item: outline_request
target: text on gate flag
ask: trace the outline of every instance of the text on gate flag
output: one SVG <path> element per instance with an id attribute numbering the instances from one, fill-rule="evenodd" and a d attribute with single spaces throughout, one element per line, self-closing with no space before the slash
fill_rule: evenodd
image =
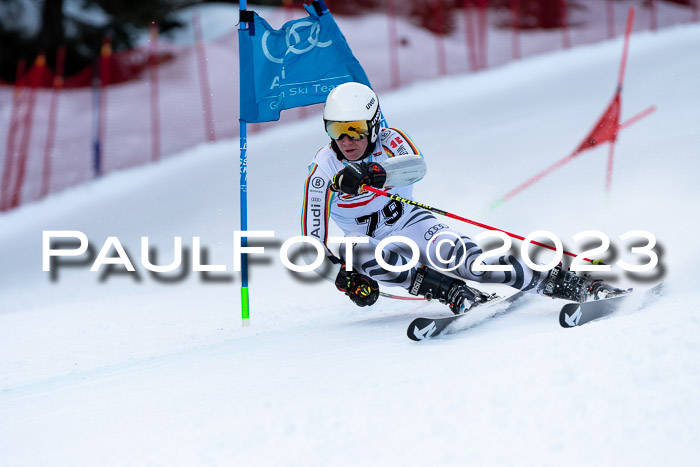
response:
<path id="1" fill-rule="evenodd" d="M 325 9 L 319 13 L 313 7 L 306 7 L 309 17 L 286 22 L 279 31 L 274 29 L 254 11 L 249 17 L 248 28 L 239 30 L 239 46 L 241 66 L 240 86 L 241 108 L 241 120 L 248 123 L 272 121 L 278 120 L 282 110 L 324 102 L 331 89 L 345 82 L 354 81 L 370 85 L 368 78 L 358 61 L 354 56 L 331 14 Z"/>

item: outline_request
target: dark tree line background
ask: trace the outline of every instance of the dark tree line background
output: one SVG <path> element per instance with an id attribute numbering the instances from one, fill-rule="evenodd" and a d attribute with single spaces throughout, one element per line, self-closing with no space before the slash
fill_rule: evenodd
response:
<path id="1" fill-rule="evenodd" d="M 103 13 L 95 17 L 104 19 L 97 24 L 84 19 L 93 15 L 72 15 L 66 10 L 66 0 L 0 0 L 0 79 L 6 82 L 14 82 L 18 61 L 23 60 L 30 65 L 40 53 L 45 54 L 49 67 L 54 68 L 58 46 L 66 46 L 65 76 L 69 76 L 92 64 L 99 55 L 103 37 L 109 36 L 114 51 L 131 49 L 137 32 L 146 29 L 152 21 L 156 21 L 161 31 L 165 32 L 181 25 L 173 17 L 173 13 L 180 8 L 201 2 L 189 0 L 71 0 L 84 10 L 97 10 Z M 35 18 L 38 24 L 31 24 Z"/>
<path id="2" fill-rule="evenodd" d="M 92 64 L 99 55 L 103 37 L 109 36 L 114 51 L 126 50 L 133 47 L 136 33 L 145 29 L 155 20 L 162 34 L 181 26 L 173 16 L 178 9 L 213 0 L 0 0 L 0 81 L 14 82 L 18 61 L 23 60 L 29 64 L 41 53 L 45 54 L 49 66 L 54 69 L 57 49 L 62 45 L 66 47 L 65 75 L 70 76 Z M 456 12 L 466 4 L 476 5 L 479 0 L 440 0 L 441 15 L 434 15 L 436 0 L 393 0 L 398 15 L 407 17 L 416 24 L 439 34 L 447 34 L 456 27 Z M 558 28 L 563 26 L 560 0 L 520 0 L 521 17 L 519 26 L 523 28 Z M 387 10 L 386 0 L 325 0 L 332 12 L 338 15 L 356 15 Z M 86 10 L 97 10 L 103 12 L 100 16 L 107 19 L 99 24 L 92 23 L 85 19 L 90 16 L 67 13 L 66 2 Z M 249 0 L 250 8 L 254 9 L 256 4 L 275 6 L 301 4 L 304 0 Z M 488 8 L 505 10 L 511 7 L 511 0 L 489 0 Z M 581 0 L 566 0 L 568 8 L 584 8 L 586 3 Z M 691 7 L 694 0 L 661 0 Z M 508 19 L 502 22 L 501 27 L 512 27 L 512 22 Z M 26 18 L 35 18 L 39 24 L 30 25 Z M 235 1 L 219 0 L 220 3 L 239 3 Z"/>

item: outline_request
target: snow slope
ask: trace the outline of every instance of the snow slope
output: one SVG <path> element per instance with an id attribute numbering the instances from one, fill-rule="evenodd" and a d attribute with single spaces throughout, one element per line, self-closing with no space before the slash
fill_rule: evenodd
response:
<path id="1" fill-rule="evenodd" d="M 251 327 L 240 327 L 239 276 L 231 274 L 233 233 L 238 227 L 238 141 L 204 145 L 159 164 L 117 173 L 0 217 L 0 465 L 423 465 L 695 465 L 699 454 L 700 321 L 696 313 L 700 300 L 694 274 L 698 248 L 691 235 L 697 228 L 700 85 L 699 26 L 685 26 L 654 34 L 633 35 L 623 99 L 623 121 L 654 103 L 659 108 L 653 115 L 622 132 L 617 144 L 612 192 L 604 195 L 607 147 L 588 152 L 497 210 L 488 211 L 490 203 L 543 167 L 566 155 L 580 143 L 612 97 L 622 48 L 620 40 L 534 58 L 483 73 L 419 84 L 379 97 L 390 123 L 407 131 L 428 156 L 429 173 L 414 191 L 417 200 L 524 235 L 543 228 L 556 233 L 571 250 L 581 248 L 570 237 L 578 232 L 597 228 L 610 236 L 620 257 L 630 258 L 629 245 L 616 237 L 639 228 L 657 235 L 661 260 L 655 279 L 666 278 L 666 296 L 640 311 L 631 305 L 613 318 L 568 331 L 558 327 L 558 302 L 534 297 L 506 314 L 488 321 L 482 309 L 470 317 L 471 329 L 419 345 L 405 338 L 406 325 L 415 315 L 446 313 L 443 305 L 383 300 L 370 309 L 356 307 L 326 282 L 290 274 L 277 258 L 280 243 L 297 233 L 305 166 L 326 138 L 316 117 L 255 134 L 249 141 L 250 230 L 275 230 L 275 236 L 251 266 Z M 42 230 L 81 230 L 97 253 L 108 236 L 119 237 L 139 274 L 89 272 L 90 263 L 59 269 L 55 282 L 41 268 Z M 192 273 L 168 283 L 150 276 L 140 263 L 140 237 L 148 235 L 162 265 L 173 259 L 173 237 L 180 236 L 188 249 L 199 236 L 211 264 L 225 264 L 228 272 L 209 282 Z M 635 281 L 618 269 L 609 277 L 624 285 Z M 472 237 L 481 231 L 465 224 L 459 228 Z"/>

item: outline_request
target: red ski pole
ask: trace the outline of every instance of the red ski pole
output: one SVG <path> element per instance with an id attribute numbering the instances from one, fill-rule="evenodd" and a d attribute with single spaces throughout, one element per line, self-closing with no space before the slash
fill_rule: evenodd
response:
<path id="1" fill-rule="evenodd" d="M 477 226 L 489 230 L 500 231 L 513 238 L 523 241 L 525 237 L 475 221 L 459 216 L 437 208 L 433 207 L 408 199 L 399 196 L 367 185 L 363 185 L 362 189 L 403 203 L 419 207 L 438 214 Z M 531 243 L 551 250 L 556 251 L 556 248 L 533 240 Z M 593 260 L 586 258 L 582 258 L 586 261 L 596 264 L 602 264 L 601 260 Z M 563 253 L 574 258 L 578 255 L 564 250 Z"/>

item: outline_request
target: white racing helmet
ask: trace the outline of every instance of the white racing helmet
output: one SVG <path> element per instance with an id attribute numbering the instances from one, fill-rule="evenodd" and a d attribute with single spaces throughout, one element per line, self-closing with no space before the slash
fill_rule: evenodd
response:
<path id="1" fill-rule="evenodd" d="M 359 139 L 363 137 L 369 137 L 370 144 L 376 142 L 379 134 L 381 115 L 377 96 L 368 86 L 355 82 L 348 82 L 335 87 L 328 95 L 325 104 L 323 116 L 326 130 L 330 137 L 335 140 L 346 134 L 353 139 Z"/>

